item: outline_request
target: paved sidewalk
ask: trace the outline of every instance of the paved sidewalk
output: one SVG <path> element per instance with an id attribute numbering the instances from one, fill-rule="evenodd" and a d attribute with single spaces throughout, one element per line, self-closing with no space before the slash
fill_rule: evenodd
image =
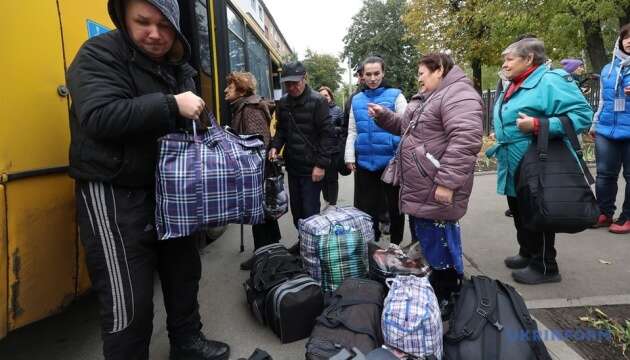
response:
<path id="1" fill-rule="evenodd" d="M 531 307 L 573 306 L 630 303 L 630 264 L 630 235 L 612 235 L 604 229 L 591 230 L 575 235 L 559 235 L 557 243 L 559 264 L 563 277 L 562 283 L 533 286 L 518 285 L 511 280 L 510 272 L 503 264 L 503 258 L 516 252 L 515 231 L 511 219 L 503 215 L 507 205 L 505 199 L 496 195 L 494 189 L 496 179 L 494 175 L 477 176 L 468 214 L 461 221 L 467 273 L 483 273 L 514 285 Z M 204 330 L 210 337 L 226 341 L 232 346 L 232 359 L 249 356 L 257 346 L 266 350 L 277 360 L 295 360 L 304 358 L 304 340 L 283 345 L 269 329 L 256 323 L 247 306 L 242 285 L 249 272 L 239 271 L 239 263 L 251 255 L 253 245 L 250 228 L 245 230 L 246 252 L 239 255 L 239 226 L 230 226 L 222 237 L 203 251 L 203 271 L 199 297 Z M 12 333 L 5 339 L 0 341 L 0 359 L 23 360 L 83 360 L 102 359 L 97 306 L 94 297 L 89 297 L 72 306 L 63 313 Z M 159 286 L 156 286 L 154 332 L 151 348 L 151 360 L 167 360 L 169 347 L 165 327 L 165 318 Z M 569 360 L 581 358 L 562 342 L 552 342 L 547 344 L 556 359 Z M 339 205 L 348 205 L 352 203 L 353 182 L 351 177 L 342 177 Z M 280 221 L 284 244 L 291 245 L 298 236 L 287 214 Z M 410 241 L 409 230 L 405 229 L 405 241 Z"/>

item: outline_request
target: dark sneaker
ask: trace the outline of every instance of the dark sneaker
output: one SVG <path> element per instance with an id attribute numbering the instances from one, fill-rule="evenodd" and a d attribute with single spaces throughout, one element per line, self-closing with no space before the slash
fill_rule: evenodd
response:
<path id="1" fill-rule="evenodd" d="M 175 342 L 171 342 L 170 360 L 226 360 L 229 358 L 230 350 L 229 346 L 222 342 L 208 340 L 201 332 L 184 340 Z"/>
<path id="2" fill-rule="evenodd" d="M 247 270 L 247 271 L 251 270 L 254 263 L 255 257 L 256 256 L 252 256 L 247 260 L 245 261 L 240 264 L 240 269 L 243 270 Z"/>
<path id="3" fill-rule="evenodd" d="M 604 214 L 600 214 L 598 218 L 597 222 L 594 226 L 593 224 L 593 228 L 608 227 L 611 225 L 612 225 L 613 221 L 612 217 L 610 217 Z"/>
<path id="4" fill-rule="evenodd" d="M 513 217 L 513 214 L 511 210 L 509 209 L 507 209 L 504 213 L 505 216 L 508 217 Z"/>
<path id="5" fill-rule="evenodd" d="M 620 218 L 614 223 L 609 226 L 609 230 L 611 233 L 620 234 L 625 234 L 630 233 L 630 220 L 627 220 L 624 216 L 620 216 Z"/>
<path id="6" fill-rule="evenodd" d="M 299 239 L 296 243 L 289 248 L 287 249 L 290 254 L 293 255 L 299 256 L 300 254 L 300 242 Z"/>
<path id="7" fill-rule="evenodd" d="M 528 265 L 525 269 L 517 270 L 512 272 L 512 276 L 515 281 L 519 283 L 533 285 L 537 284 L 561 282 L 561 276 L 559 273 L 551 274 L 544 274 L 533 269 Z"/>
<path id="8" fill-rule="evenodd" d="M 521 256 L 522 255 L 518 254 L 517 255 L 505 258 L 504 262 L 507 267 L 511 269 L 522 269 L 528 266 L 530 262 L 530 258 Z"/>

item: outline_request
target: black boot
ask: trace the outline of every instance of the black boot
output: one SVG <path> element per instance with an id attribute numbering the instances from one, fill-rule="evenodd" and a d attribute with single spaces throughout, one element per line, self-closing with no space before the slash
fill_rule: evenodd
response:
<path id="1" fill-rule="evenodd" d="M 505 258 L 504 262 L 507 267 L 511 269 L 521 269 L 525 268 L 530 264 L 531 258 L 527 257 L 524 257 L 519 254 L 517 254 L 517 255 Z"/>
<path id="2" fill-rule="evenodd" d="M 222 342 L 207 340 L 203 333 L 199 332 L 199 333 L 184 339 L 175 341 L 171 341 L 170 360 L 226 360 L 229 358 L 230 350 L 229 346 Z"/>
<path id="3" fill-rule="evenodd" d="M 532 285 L 540 284 L 545 283 L 552 283 L 561 281 L 561 276 L 558 272 L 545 274 L 534 269 L 530 266 L 527 266 L 526 268 L 518 270 L 512 272 L 512 276 L 515 281 L 520 283 Z"/>

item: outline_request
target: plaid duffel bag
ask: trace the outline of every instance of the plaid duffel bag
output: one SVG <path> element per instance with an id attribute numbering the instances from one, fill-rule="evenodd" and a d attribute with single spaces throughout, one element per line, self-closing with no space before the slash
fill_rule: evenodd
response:
<path id="1" fill-rule="evenodd" d="M 211 126 L 204 132 L 198 133 L 193 125 L 193 134 L 179 133 L 169 134 L 159 139 L 159 161 L 156 173 L 156 224 L 159 239 L 168 239 L 190 235 L 198 231 L 231 223 L 258 224 L 264 222 L 263 197 L 263 188 L 264 144 L 258 135 L 236 135 L 225 129 L 219 127 L 210 114 Z"/>
<path id="2" fill-rule="evenodd" d="M 300 243 L 300 252 L 305 267 L 310 276 L 317 281 L 322 281 L 321 258 L 320 246 L 325 245 L 331 235 L 331 226 L 335 225 L 339 225 L 346 229 L 355 229 L 355 235 L 359 238 L 349 237 L 344 237 L 365 245 L 360 247 L 361 253 L 361 259 L 365 259 L 367 267 L 367 243 L 374 240 L 374 234 L 372 226 L 372 220 L 369 215 L 353 207 L 338 207 L 330 206 L 319 214 L 310 217 L 306 219 L 300 219 L 298 224 Z M 344 251 L 351 249 L 351 247 L 346 247 Z M 341 239 L 334 239 L 337 242 Z"/>

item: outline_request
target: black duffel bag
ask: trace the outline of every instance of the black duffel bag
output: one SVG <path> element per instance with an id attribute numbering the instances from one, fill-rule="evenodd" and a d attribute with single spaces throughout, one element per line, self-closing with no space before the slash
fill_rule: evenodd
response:
<path id="1" fill-rule="evenodd" d="M 594 195 L 590 187 L 594 182 L 593 178 L 583 159 L 581 148 L 571 121 L 565 116 L 560 117 L 566 135 L 575 153 L 565 144 L 564 137 L 549 139 L 549 121 L 545 118 L 540 118 L 540 127 L 537 139 L 530 146 L 519 167 L 516 187 L 520 219 L 525 229 L 535 232 L 576 233 L 591 227 L 596 223 L 600 212 Z"/>
<path id="2" fill-rule="evenodd" d="M 310 338 L 306 345 L 306 360 L 326 360 L 332 358 L 344 349 L 350 350 L 355 348 L 365 354 L 383 345 L 383 340 L 381 328 L 381 316 L 385 294 L 384 286 L 376 281 L 366 279 L 348 278 L 342 284 L 334 293 L 323 312 L 317 319 Z"/>
<path id="3" fill-rule="evenodd" d="M 464 282 L 457 301 L 454 312 L 449 322 L 449 329 L 444 338 L 444 360 L 498 360 L 502 359 L 517 360 L 552 360 L 541 338 L 535 322 L 531 317 L 522 297 L 511 286 L 484 276 L 472 276 L 470 281 Z"/>

